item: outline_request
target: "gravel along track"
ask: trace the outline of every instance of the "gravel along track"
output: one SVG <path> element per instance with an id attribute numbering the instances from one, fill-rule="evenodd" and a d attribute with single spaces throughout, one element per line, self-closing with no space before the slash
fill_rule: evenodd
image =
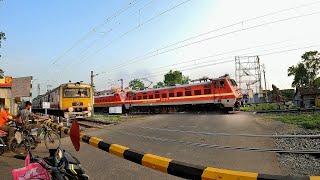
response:
<path id="1" fill-rule="evenodd" d="M 277 154 L 281 168 L 286 174 L 295 175 L 320 175 L 320 156 L 316 156 L 307 154 Z M 320 138 L 275 138 L 275 146 L 276 148 L 297 150 L 295 149 L 303 150 L 316 149 L 320 151 Z M 294 127 L 288 124 L 289 128 L 284 128 L 278 131 L 278 134 L 299 134 L 303 135 L 320 134 L 320 130 L 311 130 Z"/>

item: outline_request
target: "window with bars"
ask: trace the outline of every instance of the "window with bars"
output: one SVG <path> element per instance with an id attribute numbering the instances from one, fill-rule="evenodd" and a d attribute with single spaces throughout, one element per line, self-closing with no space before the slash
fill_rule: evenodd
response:
<path id="1" fill-rule="evenodd" d="M 177 92 L 177 97 L 179 97 L 183 96 L 183 92 Z"/>
<path id="2" fill-rule="evenodd" d="M 194 90 L 194 95 L 201 95 L 201 90 Z"/>

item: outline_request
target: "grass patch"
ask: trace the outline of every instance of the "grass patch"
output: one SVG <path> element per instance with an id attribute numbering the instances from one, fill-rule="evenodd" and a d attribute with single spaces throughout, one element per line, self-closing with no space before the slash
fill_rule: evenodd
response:
<path id="1" fill-rule="evenodd" d="M 274 120 L 277 120 L 286 123 L 294 124 L 304 128 L 311 129 L 320 129 L 320 113 L 316 113 L 312 114 L 311 113 L 309 114 L 282 114 L 276 115 L 278 114 L 266 115 L 270 118 Z"/>
<path id="2" fill-rule="evenodd" d="M 280 110 L 293 109 L 297 108 L 296 106 L 292 104 L 288 105 L 284 105 L 283 103 L 277 104 L 279 103 L 262 103 L 260 104 L 256 104 L 246 105 L 243 107 L 241 107 L 241 110 L 246 112 L 249 111 L 265 111 L 276 110 Z"/>
<path id="3" fill-rule="evenodd" d="M 90 119 L 103 121 L 112 122 L 116 122 L 121 120 L 121 116 L 119 115 L 113 115 L 103 114 L 95 113 L 93 117 L 90 118 Z"/>

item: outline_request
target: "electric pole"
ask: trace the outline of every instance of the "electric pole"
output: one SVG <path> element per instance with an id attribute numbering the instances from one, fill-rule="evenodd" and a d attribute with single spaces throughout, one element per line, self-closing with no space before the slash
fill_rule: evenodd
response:
<path id="1" fill-rule="evenodd" d="M 38 93 L 37 91 L 38 95 L 39 96 L 41 92 L 40 85 L 41 84 L 37 84 L 37 89 Z"/>
<path id="2" fill-rule="evenodd" d="M 91 71 L 91 75 L 90 78 L 91 82 L 90 84 L 93 88 L 94 84 L 94 76 L 93 71 Z"/>
<path id="3" fill-rule="evenodd" d="M 122 78 L 119 80 L 121 84 L 121 91 L 123 91 L 124 87 L 124 82 Z"/>
<path id="4" fill-rule="evenodd" d="M 92 88 L 92 94 L 91 92 L 92 96 L 92 103 L 91 101 L 92 107 L 92 113 L 91 111 L 93 117 L 94 114 L 94 104 L 93 106 L 94 102 L 95 89 L 94 84 L 94 77 L 98 75 L 99 74 L 94 74 L 93 70 L 92 72 L 91 70 L 90 79 L 90 84 Z"/>
<path id="5" fill-rule="evenodd" d="M 262 69 L 263 73 L 265 86 L 265 98 L 268 103 L 268 95 L 267 88 L 266 75 L 265 67 L 263 64 L 262 67 L 263 71 Z"/>

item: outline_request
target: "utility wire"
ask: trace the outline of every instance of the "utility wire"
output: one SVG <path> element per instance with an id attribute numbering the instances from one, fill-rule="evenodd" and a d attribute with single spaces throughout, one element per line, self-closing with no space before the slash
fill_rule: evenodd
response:
<path id="1" fill-rule="evenodd" d="M 52 62 L 53 66 L 55 64 L 65 56 L 76 47 L 85 40 L 89 37 L 96 32 L 96 30 L 102 27 L 113 19 L 120 15 L 135 5 L 136 5 L 137 1 L 138 0 L 134 0 L 124 6 L 117 11 L 106 19 L 103 23 L 98 25 L 93 28 L 78 40 L 69 48 L 65 51 L 59 56 L 58 57 L 53 59 Z"/>
<path id="2" fill-rule="evenodd" d="M 117 69 L 121 67 L 126 66 L 133 63 L 143 60 L 145 60 L 158 55 L 163 54 L 158 52 L 162 50 L 176 45 L 205 35 L 228 28 L 247 22 L 259 19 L 265 17 L 281 13 L 283 12 L 292 10 L 313 5 L 317 3 L 320 3 L 320 1 L 315 1 L 315 2 L 304 4 L 290 8 L 288 8 L 273 12 L 269 13 L 259 16 L 243 20 L 230 25 L 211 30 L 207 32 L 196 35 L 177 42 L 173 43 L 170 44 L 157 49 L 149 52 L 141 56 L 133 58 L 117 66 L 110 70 L 112 70 Z M 227 35 L 229 34 L 222 34 L 222 36 Z M 171 51 L 164 51 L 164 53 L 169 52 Z M 239 30 L 242 31 L 247 29 L 242 29 L 244 30 Z M 103 72 L 101 74 L 105 73 L 107 72 Z"/>
<path id="3" fill-rule="evenodd" d="M 110 33 L 113 31 L 114 31 L 115 27 L 113 26 L 114 27 L 109 27 L 111 28 L 100 37 L 92 42 L 80 53 L 79 57 L 85 57 L 85 56 L 91 47 L 92 47 L 100 40 L 98 39 L 103 39 L 105 37 Z M 70 68 L 68 67 L 73 67 L 75 65 L 83 63 L 86 59 L 81 58 L 79 59 L 83 61 L 77 62 L 74 61 L 75 60 L 71 60 L 71 62 L 69 65 L 65 65 L 61 70 L 61 71 L 65 71 L 66 70 Z M 155 1 L 156 0 L 150 0 L 141 7 L 136 11 L 131 14 L 130 16 L 141 12 L 141 10 L 147 7 Z M 121 24 L 119 20 L 118 22 L 114 23 L 117 25 L 119 25 Z M 61 74 L 60 74 L 61 76 L 63 75 Z M 74 63 L 72 63 L 73 61 Z"/>
<path id="4" fill-rule="evenodd" d="M 95 51 L 93 54 L 97 54 L 101 51 L 109 46 L 113 43 L 120 39 L 121 39 L 132 32 L 149 23 L 155 19 L 177 8 L 191 1 L 192 0 L 186 0 L 182 2 L 173 6 L 166 10 L 159 13 L 145 21 L 141 23 L 140 23 L 136 26 L 135 26 L 114 39 L 101 48 Z M 81 63 L 85 62 L 90 56 L 90 55 L 81 59 L 82 60 Z"/>
<path id="5" fill-rule="evenodd" d="M 224 52 L 211 55 L 203 57 L 195 58 L 177 63 L 171 64 L 172 65 L 167 65 L 155 68 L 153 68 L 154 70 L 159 69 L 168 68 L 166 67 L 171 67 L 182 64 L 185 64 L 198 61 L 201 60 L 210 59 L 208 58 L 216 57 L 222 55 L 233 53 L 237 52 L 251 49 L 256 48 L 268 46 L 272 46 L 278 44 L 280 44 L 287 41 L 288 40 L 282 40 L 284 41 L 280 41 L 271 43 L 266 43 L 254 46 L 252 46 L 244 48 L 235 49 L 230 51 L 226 51 Z M 232 57 L 229 56 L 228 58 L 223 58 L 215 59 L 215 61 L 219 61 L 227 59 L 231 59 Z M 155 72 L 151 74 L 158 73 L 156 72 Z M 164 71 L 160 71 L 160 73 L 162 72 Z"/>
<path id="6" fill-rule="evenodd" d="M 179 69 L 180 71 L 184 71 L 193 70 L 206 67 L 223 64 L 227 63 L 234 62 L 234 58 L 232 59 L 231 60 L 231 56 L 229 60 L 226 60 L 224 59 L 228 59 L 229 58 L 219 59 L 220 60 L 225 60 L 224 61 L 216 62 L 217 61 L 216 59 L 215 62 L 206 64 L 201 63 L 202 65 L 193 65 L 185 66 L 182 68 L 176 68 L 174 69 Z M 312 45 L 298 48 L 294 48 L 278 51 L 276 51 L 268 53 L 261 54 L 257 54 L 257 56 L 266 56 L 276 54 L 280 54 L 288 52 L 311 48 L 318 47 L 320 46 L 320 44 L 315 44 L 317 45 Z M 157 73 L 152 73 L 148 75 L 142 77 L 136 78 L 134 79 L 147 78 L 152 77 L 160 75 L 162 75 L 165 73 L 167 73 L 167 70 L 165 70 L 165 71 Z"/>
<path id="7" fill-rule="evenodd" d="M 192 42 L 187 44 L 170 49 L 167 50 L 148 57 L 149 58 L 163 54 L 183 48 L 196 44 L 202 43 L 202 42 L 210 40 L 216 38 L 232 34 L 247 30 L 253 29 L 267 25 L 268 25 L 281 22 L 290 20 L 304 17 L 313 15 L 320 14 L 320 11 L 316 11 L 318 12 L 315 12 L 308 14 L 297 16 L 292 17 L 278 20 L 265 23 L 264 23 L 257 25 L 251 26 L 247 28 L 244 28 L 237 30 L 229 32 L 214 36 L 210 37 L 197 41 Z M 106 73 L 108 72 L 103 72 Z"/>
<path id="8" fill-rule="evenodd" d="M 202 60 L 206 59 L 223 55 L 233 53 L 247 50 L 255 48 L 263 47 L 268 46 L 270 46 L 282 43 L 286 41 L 278 41 L 278 42 L 263 44 L 258 45 L 256 46 L 252 46 L 244 48 L 234 49 L 235 50 L 226 51 L 219 53 L 207 56 L 197 58 L 193 58 L 193 59 L 180 62 L 172 64 L 159 67 L 155 68 L 153 68 L 154 70 L 157 69 L 162 69 L 164 68 L 176 66 L 181 64 L 185 64 Z"/>

